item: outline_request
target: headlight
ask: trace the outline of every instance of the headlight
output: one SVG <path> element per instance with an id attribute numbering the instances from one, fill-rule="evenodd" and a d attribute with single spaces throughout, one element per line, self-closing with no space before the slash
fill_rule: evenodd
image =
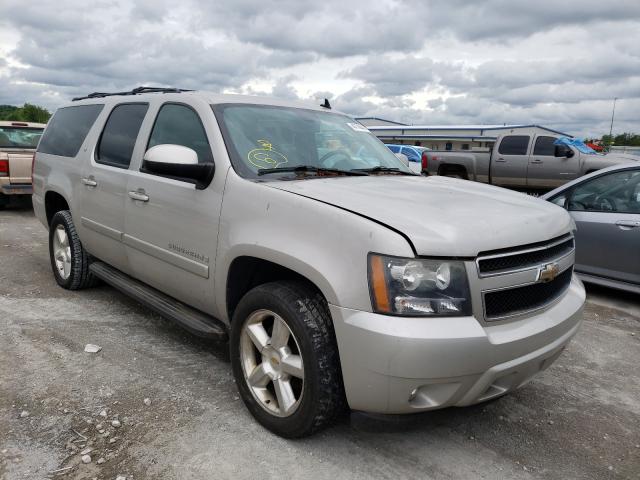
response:
<path id="1" fill-rule="evenodd" d="M 471 304 L 466 271 L 463 262 L 446 260 L 409 259 L 369 254 L 369 284 L 373 308 L 377 313 L 414 316 L 462 316 L 471 314 Z"/>

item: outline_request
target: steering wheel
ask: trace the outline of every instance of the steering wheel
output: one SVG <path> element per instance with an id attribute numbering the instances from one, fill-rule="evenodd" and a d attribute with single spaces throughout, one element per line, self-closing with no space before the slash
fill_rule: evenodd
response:
<path id="1" fill-rule="evenodd" d="M 332 150 L 326 153 L 319 159 L 319 163 L 326 168 L 333 168 L 338 162 L 338 160 L 328 163 L 327 162 L 331 157 L 339 155 L 343 156 L 346 161 L 351 160 L 351 155 L 344 149 L 335 149 L 337 150 Z"/>
<path id="2" fill-rule="evenodd" d="M 617 207 L 615 201 L 609 197 L 599 197 L 596 201 L 595 203 L 597 208 L 602 211 L 610 211 L 614 212 L 617 211 Z"/>

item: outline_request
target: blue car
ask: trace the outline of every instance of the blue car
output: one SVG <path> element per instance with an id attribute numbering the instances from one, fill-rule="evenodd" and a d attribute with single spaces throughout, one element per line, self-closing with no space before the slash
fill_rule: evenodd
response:
<path id="1" fill-rule="evenodd" d="M 430 149 L 425 147 L 405 145 L 387 144 L 386 146 L 394 153 L 400 153 L 404 155 L 408 158 L 410 162 L 422 163 L 422 153 Z"/>

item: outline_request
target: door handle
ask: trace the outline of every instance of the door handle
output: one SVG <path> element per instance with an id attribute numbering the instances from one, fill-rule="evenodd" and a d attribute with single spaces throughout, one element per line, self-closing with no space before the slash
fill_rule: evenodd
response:
<path id="1" fill-rule="evenodd" d="M 505 159 L 503 158 L 498 158 L 494 161 L 497 162 L 505 162 Z"/>
<path id="2" fill-rule="evenodd" d="M 94 180 L 93 177 L 90 177 L 86 178 L 82 178 L 82 183 L 87 186 L 92 187 L 98 186 L 97 185 L 97 181 Z"/>
<path id="3" fill-rule="evenodd" d="M 542 164 L 543 162 L 544 161 L 539 159 L 535 159 L 530 163 L 538 164 Z"/>
<path id="4" fill-rule="evenodd" d="M 640 227 L 640 221 L 624 220 L 620 220 L 615 222 L 615 224 L 624 230 L 625 229 L 637 228 Z"/>
<path id="5" fill-rule="evenodd" d="M 140 191 L 129 191 L 128 194 L 131 199 L 143 202 L 147 202 L 149 200 L 149 196 L 144 193 L 144 189 Z"/>

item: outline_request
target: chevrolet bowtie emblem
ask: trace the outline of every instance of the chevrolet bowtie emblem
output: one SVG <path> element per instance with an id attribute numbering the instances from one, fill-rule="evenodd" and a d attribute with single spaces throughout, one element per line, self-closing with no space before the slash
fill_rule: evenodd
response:
<path id="1" fill-rule="evenodd" d="M 556 263 L 550 263 L 541 266 L 538 270 L 538 274 L 537 281 L 543 283 L 549 282 L 556 278 L 559 273 L 559 265 Z"/>

